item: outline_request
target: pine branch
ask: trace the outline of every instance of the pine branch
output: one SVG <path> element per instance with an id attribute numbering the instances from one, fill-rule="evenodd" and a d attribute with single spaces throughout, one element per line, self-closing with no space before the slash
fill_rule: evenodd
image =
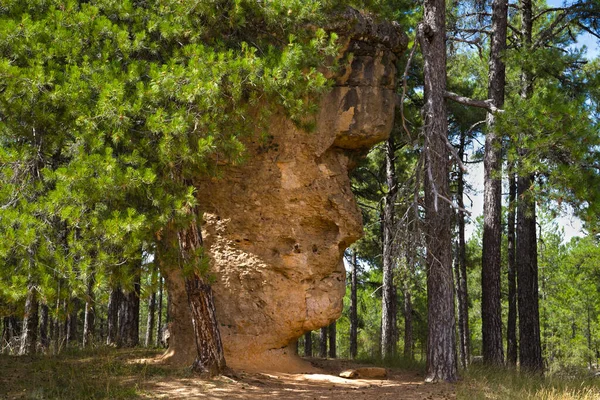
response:
<path id="1" fill-rule="evenodd" d="M 460 104 L 479 108 L 483 108 L 487 110 L 492 113 L 503 112 L 503 110 L 497 108 L 493 103 L 491 99 L 483 100 L 477 100 L 462 96 L 455 93 L 448 91 L 444 91 L 444 97 L 448 99 L 452 100 Z"/>

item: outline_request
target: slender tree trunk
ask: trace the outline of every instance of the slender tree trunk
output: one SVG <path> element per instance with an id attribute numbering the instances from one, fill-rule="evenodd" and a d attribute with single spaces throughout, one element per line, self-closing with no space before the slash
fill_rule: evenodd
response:
<path id="1" fill-rule="evenodd" d="M 137 260 L 134 265 L 131 266 L 131 272 L 134 277 L 134 282 L 132 290 L 124 294 L 119 313 L 119 346 L 131 348 L 139 345 L 139 319 L 140 297 L 140 288 L 141 260 Z"/>
<path id="2" fill-rule="evenodd" d="M 393 253 L 394 231 L 394 204 L 398 187 L 395 170 L 395 164 L 394 143 L 391 136 L 386 143 L 385 154 L 386 181 L 388 188 L 388 192 L 384 198 L 383 207 L 382 230 L 383 228 L 383 266 L 382 309 L 381 352 L 384 359 L 392 357 L 395 344 L 394 338 L 395 324 L 395 308 L 396 300 L 394 288 L 394 265 Z"/>
<path id="3" fill-rule="evenodd" d="M 10 323 L 10 317 L 3 317 L 3 327 L 1 339 L 0 344 L 0 349 L 1 353 L 0 354 L 4 354 L 8 352 L 10 342 L 11 338 Z"/>
<path id="4" fill-rule="evenodd" d="M 403 354 L 405 359 L 411 360 L 414 358 L 413 349 L 414 342 L 413 335 L 413 319 L 412 315 L 413 311 L 412 300 L 409 283 L 405 283 L 404 286 L 404 345 Z"/>
<path id="5" fill-rule="evenodd" d="M 28 355 L 37 353 L 36 352 L 38 325 L 38 315 L 39 303 L 38 303 L 36 287 L 35 283 L 30 278 L 30 282 L 28 286 L 28 292 L 26 300 L 25 307 L 22 331 L 21 342 L 19 351 L 19 355 Z"/>
<path id="6" fill-rule="evenodd" d="M 426 382 L 444 381 L 457 381 L 457 371 L 454 298 L 452 267 L 452 247 L 451 236 L 452 214 L 449 202 L 449 151 L 447 147 L 447 112 L 443 95 L 446 89 L 445 0 L 425 0 L 423 21 L 418 30 L 424 62 L 424 85 L 425 103 L 423 112 L 424 116 L 426 171 L 425 188 L 427 267 L 428 325 L 427 363 Z"/>
<path id="7" fill-rule="evenodd" d="M 509 166 L 509 205 L 507 227 L 508 255 L 508 307 L 507 330 L 507 364 L 514 367 L 517 363 L 517 356 L 518 352 L 516 328 L 517 320 L 517 295 L 516 278 L 515 227 L 516 193 L 516 181 L 512 166 Z"/>
<path id="8" fill-rule="evenodd" d="M 320 330 L 320 345 L 319 349 L 320 349 L 319 353 L 319 357 L 322 358 L 326 358 L 327 356 L 327 340 L 328 328 L 323 326 Z"/>
<path id="9" fill-rule="evenodd" d="M 329 358 L 336 358 L 336 342 L 337 338 L 336 329 L 336 323 L 334 320 L 334 322 L 330 324 L 328 328 L 329 350 Z"/>
<path id="10" fill-rule="evenodd" d="M 80 300 L 75 297 L 71 299 L 71 308 L 72 306 L 71 312 L 68 316 L 67 323 L 66 337 L 67 345 L 72 344 L 77 344 L 78 328 L 78 319 L 80 304 Z"/>
<path id="11" fill-rule="evenodd" d="M 88 280 L 87 287 L 87 295 L 85 307 L 84 321 L 83 334 L 83 348 L 94 342 L 95 322 L 95 296 L 94 292 L 95 278 L 95 274 L 96 273 L 92 272 Z"/>
<path id="12" fill-rule="evenodd" d="M 55 313 L 52 324 L 53 325 L 52 332 L 52 338 L 54 345 L 53 353 L 58 354 L 61 342 L 60 315 L 60 309 L 61 287 L 62 289 L 61 279 L 58 279 L 57 286 L 57 296 L 55 308 Z"/>
<path id="13" fill-rule="evenodd" d="M 10 354 L 15 340 L 19 335 L 17 320 L 17 318 L 13 316 L 4 317 L 4 327 L 2 335 L 2 341 L 1 346 L 6 354 Z M 19 336 L 19 347 L 21 343 L 21 338 Z M 17 352 L 14 350 L 13 354 Z"/>
<path id="14" fill-rule="evenodd" d="M 162 322 L 163 306 L 163 276 L 159 273 L 159 282 L 158 293 L 157 316 L 157 331 L 156 335 L 157 339 L 157 344 L 162 343 L 162 328 L 163 320 Z"/>
<path id="15" fill-rule="evenodd" d="M 152 346 L 153 344 L 154 322 L 155 320 L 156 296 L 156 292 L 153 292 L 150 297 L 148 307 L 148 312 L 147 325 L 145 341 L 145 346 L 148 347 Z"/>
<path id="16" fill-rule="evenodd" d="M 358 325 L 357 302 L 357 260 L 356 251 L 352 251 L 351 276 L 351 290 L 350 321 L 350 358 L 354 360 L 357 356 L 357 343 Z"/>
<path id="17" fill-rule="evenodd" d="M 591 313 L 589 299 L 590 298 L 586 298 L 586 306 L 587 316 L 586 320 L 587 324 L 587 329 L 586 333 L 588 349 L 589 350 L 588 365 L 588 369 L 592 371 L 593 365 L 593 358 L 592 353 L 593 355 L 592 338 Z"/>
<path id="18" fill-rule="evenodd" d="M 49 306 L 45 303 L 41 305 L 40 320 L 39 333 L 40 343 L 44 353 L 47 353 L 50 343 L 50 338 L 48 333 L 49 317 Z"/>
<path id="19" fill-rule="evenodd" d="M 111 290 L 108 307 L 107 316 L 107 345 L 117 345 L 119 341 L 119 308 L 120 310 L 123 294 L 119 285 Z"/>
<path id="20" fill-rule="evenodd" d="M 305 339 L 304 356 L 307 357 L 312 357 L 312 332 L 310 331 L 305 333 Z"/>
<path id="21" fill-rule="evenodd" d="M 463 368 L 467 368 L 470 358 L 470 338 L 468 308 L 468 290 L 467 283 L 466 260 L 465 226 L 464 203 L 464 172 L 459 168 L 458 176 L 457 203 L 459 208 L 458 213 L 458 236 L 457 247 L 456 268 L 455 272 L 458 303 L 459 347 L 460 360 Z M 460 143 L 458 154 L 461 160 L 464 160 L 465 142 L 466 142 L 465 135 L 461 134 Z"/>
<path id="22" fill-rule="evenodd" d="M 541 348 L 538 289 L 537 241 L 536 226 L 536 209 L 535 200 L 532 190 L 536 177 L 531 173 L 521 170 L 517 180 L 518 207 L 517 212 L 517 243 L 516 247 L 517 261 L 517 281 L 519 328 L 519 358 L 521 368 L 532 372 L 543 373 L 543 362 Z M 524 49 L 531 48 L 532 44 L 533 16 L 531 0 L 521 0 L 522 34 Z M 533 93 L 533 75 L 528 68 L 523 68 L 521 79 L 522 83 L 521 94 L 522 98 L 529 99 Z M 526 154 L 526 149 L 522 148 L 518 150 L 523 158 Z"/>
<path id="23" fill-rule="evenodd" d="M 487 120 L 488 130 L 486 137 L 484 160 L 484 217 L 482 267 L 482 323 L 483 353 L 484 363 L 491 365 L 502 365 L 504 361 L 502 333 L 501 294 L 501 240 L 502 236 L 501 217 L 501 209 L 502 187 L 501 181 L 502 157 L 501 134 L 496 130 L 494 115 L 490 113 Z M 492 4 L 492 27 L 491 50 L 489 66 L 489 75 L 488 96 L 497 108 L 502 108 L 504 102 L 505 80 L 505 66 L 502 59 L 506 46 L 507 20 L 508 0 L 494 0 Z"/>

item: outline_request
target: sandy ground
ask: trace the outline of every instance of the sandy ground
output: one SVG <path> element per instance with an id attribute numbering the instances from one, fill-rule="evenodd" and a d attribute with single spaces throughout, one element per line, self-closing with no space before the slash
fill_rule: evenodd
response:
<path id="1" fill-rule="evenodd" d="M 157 363 L 161 359 L 151 352 L 146 353 L 142 350 L 111 350 L 93 354 L 79 354 L 54 357 L 35 356 L 31 357 L 0 356 L 0 400 L 9 399 L 112 399 L 116 398 L 175 399 L 311 399 L 370 400 L 383 399 L 406 400 L 437 400 L 456 399 L 455 384 L 425 384 L 423 375 L 413 371 L 389 370 L 387 379 L 345 379 L 338 376 L 341 371 L 364 366 L 345 360 L 308 359 L 306 365 L 310 373 L 245 372 L 238 370 L 212 380 L 204 380 L 188 371 L 171 368 Z"/>
<path id="2" fill-rule="evenodd" d="M 244 372 L 237 372 L 230 377 L 222 377 L 212 381 L 202 381 L 189 378 L 173 380 L 169 379 L 158 380 L 144 387 L 144 393 L 147 398 L 196 399 L 328 399 L 361 400 L 390 399 L 415 400 L 435 400 L 456 399 L 455 386 L 448 384 L 424 384 L 422 375 L 412 372 L 389 370 L 387 380 L 345 379 L 337 376 L 342 370 L 359 366 L 348 361 L 334 360 L 315 360 L 312 364 L 321 369 L 323 373 L 299 374 Z"/>

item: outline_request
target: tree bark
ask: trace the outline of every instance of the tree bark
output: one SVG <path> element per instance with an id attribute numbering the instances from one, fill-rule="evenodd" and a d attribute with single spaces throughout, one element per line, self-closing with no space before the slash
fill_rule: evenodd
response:
<path id="1" fill-rule="evenodd" d="M 119 337 L 118 344 L 122 347 L 132 348 L 139 344 L 139 320 L 141 276 L 141 260 L 136 260 L 130 268 L 131 273 L 134 277 L 134 281 L 132 290 L 124 294 L 120 304 L 119 315 Z"/>
<path id="2" fill-rule="evenodd" d="M 66 327 L 66 346 L 77 344 L 78 328 L 78 317 L 80 305 L 80 299 L 75 297 L 70 301 L 71 311 L 68 315 Z"/>
<path id="3" fill-rule="evenodd" d="M 320 330 L 320 338 L 319 357 L 322 358 L 326 358 L 327 356 L 327 341 L 328 327 L 322 327 Z"/>
<path id="4" fill-rule="evenodd" d="M 226 366 L 223 348 L 217 321 L 213 295 L 211 287 L 195 269 L 189 276 L 184 275 L 189 307 L 191 313 L 197 353 L 193 368 L 197 372 L 214 376 L 220 374 L 225 370 Z M 187 229 L 180 229 L 177 233 L 180 257 L 184 264 L 179 266 L 185 270 L 185 263 L 191 263 L 195 266 L 198 262 L 196 254 L 203 244 L 200 230 L 195 219 Z M 197 210 L 194 210 L 194 217 L 197 217 Z"/>
<path id="5" fill-rule="evenodd" d="M 83 334 L 83 348 L 84 348 L 94 342 L 95 322 L 95 296 L 94 292 L 95 278 L 95 274 L 96 273 L 92 272 L 88 280 L 87 287 L 87 295 L 85 307 L 84 321 Z"/>
<path id="6" fill-rule="evenodd" d="M 305 336 L 304 356 L 307 357 L 312 357 L 312 332 L 310 331 L 306 332 L 304 338 Z"/>
<path id="7" fill-rule="evenodd" d="M 329 350 L 329 358 L 336 358 L 337 355 L 336 350 L 336 344 L 337 336 L 336 327 L 336 323 L 334 320 L 334 322 L 330 324 L 328 328 Z"/>
<path id="8" fill-rule="evenodd" d="M 383 203 L 382 223 L 383 237 L 383 276 L 382 299 L 382 311 L 381 350 L 382 358 L 387 359 L 393 356 L 395 344 L 395 323 L 396 299 L 394 287 L 394 257 L 393 253 L 394 231 L 394 205 L 398 187 L 395 169 L 395 164 L 394 143 L 391 136 L 386 143 L 385 150 L 385 160 L 387 191 Z"/>
<path id="9" fill-rule="evenodd" d="M 149 299 L 148 310 L 147 325 L 145 341 L 145 346 L 148 347 L 152 346 L 153 344 L 154 322 L 155 320 L 156 296 L 156 292 L 153 292 Z"/>
<path id="10" fill-rule="evenodd" d="M 412 312 L 413 314 L 412 298 L 409 285 L 406 282 L 404 285 L 404 345 L 403 354 L 405 359 L 410 360 L 414 359 L 413 348 L 414 341 L 413 336 L 413 319 Z"/>
<path id="11" fill-rule="evenodd" d="M 543 362 L 541 348 L 538 289 L 537 241 L 536 226 L 536 211 L 535 198 L 532 191 L 535 181 L 533 173 L 524 171 L 522 167 L 517 180 L 517 195 L 518 199 L 517 218 L 517 243 L 516 247 L 517 261 L 517 281 L 519 328 L 519 357 L 521 369 L 536 373 L 543 373 Z M 523 47 L 530 50 L 532 46 L 533 17 L 531 0 L 521 0 L 521 12 Z M 533 74 L 526 66 L 521 72 L 521 97 L 525 99 L 531 98 L 533 91 Z M 526 156 L 527 148 L 520 148 L 519 152 L 522 157 Z"/>
<path id="12" fill-rule="evenodd" d="M 169 347 L 164 357 L 168 361 L 175 364 L 191 364 L 193 370 L 203 375 L 213 376 L 225 372 L 226 365 L 222 343 L 217 321 L 213 293 L 210 285 L 201 274 L 198 268 L 201 263 L 202 236 L 198 222 L 199 217 L 197 208 L 188 210 L 191 220 L 186 228 L 176 227 L 170 224 L 159 234 L 157 258 L 168 289 L 169 303 L 168 313 L 171 319 L 169 326 Z"/>
<path id="13" fill-rule="evenodd" d="M 16 316 L 7 316 L 9 317 L 4 317 L 3 322 L 2 342 L 0 347 L 5 354 L 10 354 L 14 339 L 18 337 L 19 335 L 17 320 Z M 21 341 L 19 337 L 19 346 Z"/>
<path id="14" fill-rule="evenodd" d="M 352 252 L 351 275 L 351 289 L 350 320 L 350 358 L 354 360 L 357 356 L 357 344 L 358 324 L 357 301 L 357 259 L 356 252 L 354 251 Z"/>
<path id="15" fill-rule="evenodd" d="M 162 328 L 163 320 L 162 322 L 163 306 L 163 278 L 159 271 L 159 285 L 158 289 L 157 320 L 157 331 L 156 335 L 157 339 L 156 338 L 157 345 L 161 343 L 163 338 L 161 336 L 162 332 Z"/>
<path id="16" fill-rule="evenodd" d="M 37 289 L 35 283 L 30 279 L 28 287 L 28 292 L 25 305 L 21 342 L 19 351 L 19 355 L 29 355 L 37 353 L 36 352 L 38 325 L 38 313 L 39 305 L 37 295 Z"/>
<path id="17" fill-rule="evenodd" d="M 516 330 L 517 318 L 517 293 L 516 278 L 515 227 L 516 193 L 516 180 L 512 166 L 509 166 L 509 203 L 507 227 L 508 255 L 507 253 L 508 263 L 508 306 L 507 329 L 507 364 L 514 367 L 517 363 L 517 357 L 518 351 Z"/>
<path id="18" fill-rule="evenodd" d="M 502 365 L 504 361 L 502 334 L 501 292 L 501 240 L 502 236 L 501 217 L 501 201 L 502 197 L 501 168 L 502 150 L 501 137 L 496 128 L 493 114 L 489 112 L 487 120 L 488 129 L 486 139 L 484 158 L 484 218 L 482 264 L 482 321 L 483 355 L 484 363 L 491 365 Z M 506 46 L 508 0 L 494 0 L 492 6 L 492 24 L 491 51 L 489 65 L 489 80 L 488 89 L 489 97 L 496 108 L 502 108 L 504 102 L 505 82 L 505 66 L 502 60 Z"/>
<path id="19" fill-rule="evenodd" d="M 119 285 L 111 290 L 108 307 L 107 316 L 107 345 L 116 345 L 119 341 L 119 308 L 120 310 L 123 294 Z"/>
<path id="20" fill-rule="evenodd" d="M 454 299 L 453 292 L 451 228 L 452 220 L 452 213 L 449 202 L 449 151 L 447 147 L 447 114 L 444 96 L 446 87 L 445 0 L 425 0 L 423 23 L 419 24 L 418 33 L 424 60 L 424 85 L 425 103 L 423 112 L 424 116 L 426 170 L 425 189 L 427 268 L 428 324 L 427 365 L 426 382 L 456 381 L 457 375 Z"/>
<path id="21" fill-rule="evenodd" d="M 467 282 L 466 259 L 465 225 L 464 204 L 464 172 L 459 167 L 458 178 L 457 196 L 458 212 L 458 237 L 457 246 L 456 269 L 455 273 L 458 303 L 459 347 L 460 360 L 463 368 L 467 368 L 470 360 L 470 337 L 468 307 L 468 291 Z M 460 143 L 458 154 L 461 160 L 464 160 L 465 142 L 466 142 L 465 133 L 461 134 Z"/>
<path id="22" fill-rule="evenodd" d="M 537 244 L 535 206 L 535 202 L 530 191 L 534 181 L 533 174 L 525 177 L 519 177 L 517 181 L 517 188 L 519 200 L 517 214 L 517 240 L 516 253 L 518 254 L 516 266 L 518 283 L 517 287 L 518 297 L 519 331 L 519 355 L 520 365 L 522 369 L 537 373 L 543 372 L 543 363 L 541 347 L 538 289 Z"/>
<path id="23" fill-rule="evenodd" d="M 48 330 L 49 322 L 49 309 L 48 305 L 44 303 L 40 308 L 40 317 L 39 334 L 40 344 L 45 354 L 47 352 L 50 344 L 50 338 Z"/>

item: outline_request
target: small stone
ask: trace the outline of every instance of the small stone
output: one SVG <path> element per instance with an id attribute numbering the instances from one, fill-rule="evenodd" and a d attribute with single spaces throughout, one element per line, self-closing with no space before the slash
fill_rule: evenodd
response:
<path id="1" fill-rule="evenodd" d="M 353 379 L 358 377 L 358 372 L 355 370 L 344 370 L 346 371 L 342 371 L 339 375 L 340 377 L 349 379 Z"/>

